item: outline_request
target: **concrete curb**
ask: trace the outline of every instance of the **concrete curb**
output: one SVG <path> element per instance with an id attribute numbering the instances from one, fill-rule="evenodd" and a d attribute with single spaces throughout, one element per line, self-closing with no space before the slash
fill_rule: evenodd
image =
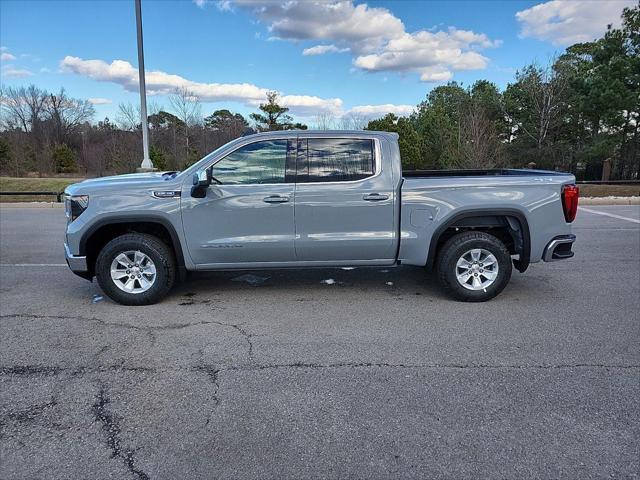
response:
<path id="1" fill-rule="evenodd" d="M 63 208 L 65 203 L 51 202 L 6 202 L 4 203 L 0 203 L 0 208 Z"/>
<path id="2" fill-rule="evenodd" d="M 640 205 L 640 197 L 636 196 L 632 197 L 581 197 L 579 200 L 579 205 Z"/>
<path id="3" fill-rule="evenodd" d="M 579 205 L 640 205 L 640 197 L 637 196 L 633 197 L 581 197 L 579 201 Z M 0 208 L 63 208 L 64 204 L 56 202 L 11 202 L 1 203 L 0 201 Z"/>

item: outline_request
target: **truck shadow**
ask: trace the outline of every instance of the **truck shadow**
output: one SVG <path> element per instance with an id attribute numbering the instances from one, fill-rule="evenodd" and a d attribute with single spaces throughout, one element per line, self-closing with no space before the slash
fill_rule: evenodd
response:
<path id="1" fill-rule="evenodd" d="M 298 269 L 256 270 L 220 272 L 190 272 L 186 280 L 176 286 L 170 295 L 171 301 L 177 301 L 179 305 L 191 305 L 195 303 L 208 303 L 224 293 L 235 294 L 244 292 L 251 295 L 251 300 L 256 301 L 262 296 L 281 295 L 283 300 L 292 297 L 300 301 L 331 296 L 335 298 L 344 297 L 350 301 L 355 293 L 365 295 L 376 295 L 398 300 L 423 296 L 431 301 L 445 301 L 458 302 L 444 293 L 437 279 L 436 274 L 419 267 L 400 266 L 396 267 L 318 268 L 302 270 Z M 527 272 L 523 274 L 514 271 L 511 279 L 505 290 L 496 299 L 507 298 L 519 300 L 526 297 L 543 295 L 554 298 L 558 296 L 557 286 L 551 285 L 553 279 L 535 272 Z"/>
<path id="2" fill-rule="evenodd" d="M 178 284 L 171 296 L 189 299 L 197 294 L 199 297 L 214 293 L 231 292 L 242 290 L 263 290 L 284 292 L 304 292 L 325 295 L 329 293 L 338 295 L 356 290 L 365 291 L 370 294 L 383 294 L 392 296 L 421 295 L 437 298 L 447 298 L 443 293 L 434 274 L 427 272 L 424 268 L 412 267 L 349 267 L 347 268 L 329 268 L 258 270 L 218 272 L 190 272 L 185 282 Z"/>

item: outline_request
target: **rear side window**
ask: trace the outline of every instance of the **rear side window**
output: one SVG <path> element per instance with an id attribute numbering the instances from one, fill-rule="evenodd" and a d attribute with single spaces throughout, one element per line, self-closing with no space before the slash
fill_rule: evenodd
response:
<path id="1" fill-rule="evenodd" d="M 299 160 L 302 160 L 298 174 L 298 182 L 335 182 L 361 180 L 374 174 L 374 160 L 373 139 L 346 139 L 311 139 L 299 141 Z"/>

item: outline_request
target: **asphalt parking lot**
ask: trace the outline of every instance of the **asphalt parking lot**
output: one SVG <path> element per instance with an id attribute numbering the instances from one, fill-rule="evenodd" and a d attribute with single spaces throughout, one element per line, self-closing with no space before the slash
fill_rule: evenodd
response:
<path id="1" fill-rule="evenodd" d="M 99 286 L 74 276 L 65 266 L 61 244 L 65 221 L 61 209 L 0 208 L 0 479 L 60 479 L 293 478 L 640 478 L 640 206 L 593 206 L 581 210 L 575 223 L 576 256 L 569 261 L 534 265 L 524 274 L 515 273 L 509 286 L 497 299 L 485 304 L 461 304 L 444 297 L 433 278 L 414 268 L 286 271 L 200 274 L 179 286 L 165 302 L 150 307 L 128 308 L 100 298 Z"/>

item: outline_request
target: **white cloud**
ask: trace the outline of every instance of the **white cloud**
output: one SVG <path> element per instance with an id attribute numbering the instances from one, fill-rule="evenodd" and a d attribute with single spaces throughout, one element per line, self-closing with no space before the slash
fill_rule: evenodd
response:
<path id="1" fill-rule="evenodd" d="M 429 67 L 422 69 L 420 77 L 421 81 L 426 82 L 445 82 L 451 80 L 453 77 L 453 73 L 447 69 L 436 66 L 432 67 Z"/>
<path id="2" fill-rule="evenodd" d="M 453 75 L 453 71 L 483 69 L 487 66 L 489 59 L 474 50 L 498 46 L 498 42 L 492 41 L 485 35 L 467 31 L 451 28 L 447 31 L 440 31 L 435 33 L 427 31 L 420 31 L 413 34 L 406 33 L 399 37 L 390 40 L 381 51 L 372 54 L 359 56 L 354 61 L 355 66 L 368 71 L 415 71 L 421 74 L 421 80 L 428 82 L 449 80 Z"/>
<path id="3" fill-rule="evenodd" d="M 366 4 L 355 5 L 352 0 L 291 0 L 276 2 L 268 2 L 261 0 L 234 0 L 234 5 L 249 10 L 267 27 L 273 38 L 295 41 L 314 40 L 332 41 L 331 45 L 317 45 L 303 50 L 303 55 L 316 55 L 350 50 L 354 55 L 353 63 L 356 67 L 369 71 L 387 71 L 418 72 L 422 81 L 439 81 L 451 79 L 454 71 L 486 68 L 489 60 L 477 51 L 499 46 L 502 42 L 490 39 L 484 34 L 450 27 L 446 30 L 406 32 L 403 22 L 387 9 L 379 7 L 370 7 Z"/>
<path id="4" fill-rule="evenodd" d="M 203 102 L 212 102 L 233 101 L 254 107 L 265 101 L 269 89 L 246 83 L 236 84 L 204 83 L 192 81 L 177 75 L 159 71 L 146 71 L 146 78 L 147 94 L 152 95 L 166 95 L 181 87 L 188 89 Z M 115 60 L 109 64 L 101 60 L 85 60 L 78 57 L 67 56 L 61 61 L 60 66 L 63 71 L 75 73 L 98 81 L 116 83 L 129 91 L 138 92 L 138 70 L 127 61 Z M 341 113 L 342 105 L 342 100 L 337 98 L 325 99 L 316 96 L 300 95 L 282 95 L 280 100 L 283 105 L 289 107 L 292 113 L 301 116 L 314 115 L 322 112 L 337 115 Z"/>
<path id="5" fill-rule="evenodd" d="M 29 70 L 17 68 L 12 65 L 4 65 L 0 73 L 4 77 L 23 78 L 28 77 L 33 75 L 33 72 L 29 71 Z"/>
<path id="6" fill-rule="evenodd" d="M 291 112 L 301 116 L 311 116 L 322 113 L 341 114 L 343 102 L 340 98 L 324 99 L 316 96 L 298 95 L 284 95 L 280 97 L 279 101 L 282 105 L 291 109 Z"/>
<path id="7" fill-rule="evenodd" d="M 267 2 L 260 0 L 234 0 L 234 4 L 242 8 L 250 10 L 261 22 L 265 23 L 273 36 L 288 40 L 329 40 L 347 44 L 359 51 L 369 51 L 380 45 L 386 40 L 400 34 L 405 30 L 401 21 L 385 8 L 372 8 L 365 4 L 354 5 L 352 1 L 314 1 L 296 0 L 277 2 Z"/>
<path id="8" fill-rule="evenodd" d="M 383 116 L 389 113 L 392 113 L 398 116 L 409 116 L 414 110 L 416 106 L 408 105 L 382 104 L 380 105 L 363 105 L 354 107 L 348 112 L 351 114 L 367 117 L 378 117 Z"/>
<path id="9" fill-rule="evenodd" d="M 206 5 L 211 3 L 215 3 L 216 7 L 221 11 L 231 11 L 231 0 L 193 0 L 193 2 L 197 7 L 205 9 Z"/>
<path id="10" fill-rule="evenodd" d="M 23 78 L 28 77 L 34 75 L 32 71 L 18 67 L 14 65 L 6 63 L 2 65 L 0 73 L 1 76 L 7 78 L 11 77 L 14 78 Z M 16 56 L 10 53 L 8 48 L 5 45 L 0 48 L 0 61 L 4 61 L 4 62 L 16 60 Z"/>
<path id="11" fill-rule="evenodd" d="M 237 101 L 251 107 L 256 107 L 266 100 L 266 93 L 270 90 L 247 83 L 235 84 L 201 83 L 188 80 L 180 76 L 159 71 L 147 71 L 145 76 L 148 95 L 159 95 L 171 93 L 175 88 L 186 87 L 196 95 L 201 101 L 208 102 Z M 289 108 L 292 114 L 302 117 L 312 117 L 322 113 L 340 117 L 355 115 L 365 117 L 377 117 L 390 113 L 406 116 L 413 112 L 414 106 L 389 104 L 356 106 L 345 111 L 341 98 L 327 99 L 310 95 L 292 95 L 282 94 L 279 100 L 280 104 Z M 121 60 L 115 60 L 109 64 L 101 60 L 84 60 L 78 57 L 68 56 L 61 61 L 60 66 L 63 71 L 72 72 L 99 81 L 119 84 L 129 91 L 138 92 L 138 70 L 128 62 Z M 89 98 L 90 102 L 96 105 L 111 103 L 111 100 L 100 98 Z"/>
<path id="12" fill-rule="evenodd" d="M 101 105 L 112 104 L 112 100 L 104 98 L 96 97 L 98 98 L 88 98 L 88 102 L 94 105 Z"/>
<path id="13" fill-rule="evenodd" d="M 230 0 L 218 0 L 216 4 L 217 8 L 221 11 L 231 11 L 232 9 Z"/>
<path id="14" fill-rule="evenodd" d="M 313 47 L 307 48 L 303 50 L 303 55 L 306 56 L 322 55 L 328 53 L 341 53 L 348 52 L 350 48 L 339 48 L 334 45 L 318 45 Z"/>
<path id="15" fill-rule="evenodd" d="M 606 30 L 608 24 L 619 27 L 621 14 L 624 7 L 632 7 L 637 4 L 637 0 L 577 1 L 552 0 L 515 13 L 516 17 L 521 24 L 520 36 L 534 38 L 551 42 L 555 45 L 563 46 L 575 43 L 592 41 L 602 35 Z"/>

